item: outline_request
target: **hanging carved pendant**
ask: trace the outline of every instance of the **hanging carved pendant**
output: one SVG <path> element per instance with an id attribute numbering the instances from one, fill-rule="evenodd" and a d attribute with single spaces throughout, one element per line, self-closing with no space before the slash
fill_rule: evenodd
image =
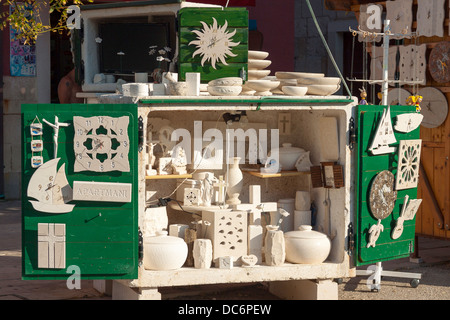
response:
<path id="1" fill-rule="evenodd" d="M 371 227 L 368 232 L 369 234 L 369 241 L 367 245 L 366 246 L 367 248 L 374 247 L 376 246 L 376 242 L 378 239 L 382 231 L 383 232 L 384 231 L 384 227 L 381 223 L 381 219 L 379 219 L 377 223 L 377 224 L 371 226 Z"/>
<path id="2" fill-rule="evenodd" d="M 417 199 L 408 201 L 410 196 L 406 195 L 405 198 L 402 210 L 399 217 L 396 222 L 396 226 L 392 229 L 391 235 L 392 239 L 396 240 L 397 239 L 402 235 L 404 227 L 404 222 L 406 221 L 413 220 L 417 212 L 422 201 L 422 199 Z"/>

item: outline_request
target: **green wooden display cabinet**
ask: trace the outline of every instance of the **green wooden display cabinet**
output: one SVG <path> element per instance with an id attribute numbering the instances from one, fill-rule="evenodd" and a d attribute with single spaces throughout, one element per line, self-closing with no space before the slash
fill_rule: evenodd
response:
<path id="1" fill-rule="evenodd" d="M 332 274 L 333 278 L 350 275 L 349 270 L 358 266 L 410 256 L 414 248 L 415 218 L 405 220 L 399 236 L 393 240 L 393 231 L 398 225 L 400 214 L 405 211 L 406 195 L 409 202 L 417 198 L 417 187 L 409 186 L 395 192 L 381 188 L 394 204 L 391 211 L 380 220 L 373 216 L 371 195 L 377 176 L 386 171 L 397 177 L 399 165 L 399 149 L 404 141 L 419 140 L 420 127 L 405 134 L 394 129 L 395 142 L 389 145 L 398 149 L 387 154 L 373 155 L 369 150 L 387 106 L 360 106 L 352 99 L 336 96 L 321 98 L 273 98 L 256 97 L 233 97 L 225 99 L 215 99 L 211 97 L 185 98 L 150 97 L 131 105 L 114 104 L 22 105 L 22 169 L 22 206 L 23 212 L 22 235 L 22 279 L 64 279 L 68 277 L 68 268 L 73 265 L 80 267 L 81 279 L 130 279 L 129 286 L 155 288 L 162 286 L 219 283 L 225 279 L 230 282 L 244 282 L 263 281 L 257 273 L 264 269 L 265 281 L 279 281 L 293 279 L 321 279 Z M 322 265 L 305 268 L 301 265 L 278 267 L 260 266 L 254 269 L 238 268 L 231 270 L 211 269 L 211 277 L 198 277 L 203 271 L 187 267 L 178 272 L 140 270 L 139 229 L 139 192 L 145 192 L 145 185 L 138 176 L 145 158 L 139 145 L 145 142 L 145 128 L 152 120 L 153 111 L 160 116 L 174 117 L 179 121 L 200 120 L 217 118 L 217 112 L 246 110 L 247 114 L 262 121 L 276 118 L 279 112 L 290 112 L 295 120 L 309 119 L 305 128 L 293 127 L 297 143 L 306 137 L 315 138 L 310 129 L 322 117 L 334 117 L 338 119 L 340 157 L 337 164 L 344 166 L 344 186 L 333 196 L 341 202 L 332 214 L 334 220 L 340 221 L 331 260 Z M 389 115 L 395 129 L 398 115 L 415 115 L 415 106 L 391 106 Z M 384 227 L 379 237 L 370 246 L 373 226 L 379 223 Z M 49 193 L 56 205 L 35 205 L 31 201 L 37 200 L 46 201 Z M 319 187 L 314 192 L 322 197 L 324 188 Z M 55 161 L 55 132 L 57 132 L 57 156 Z M 170 183 L 156 180 L 153 186 Z M 57 131 L 52 126 L 57 120 L 60 125 Z M 54 172 L 45 169 L 51 165 L 55 166 Z M 412 158 L 412 170 L 418 158 Z M 65 178 L 55 176 L 56 172 L 64 174 Z"/>

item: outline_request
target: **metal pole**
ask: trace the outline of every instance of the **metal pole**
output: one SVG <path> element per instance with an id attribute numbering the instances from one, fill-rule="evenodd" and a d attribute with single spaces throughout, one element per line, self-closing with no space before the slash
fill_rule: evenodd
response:
<path id="1" fill-rule="evenodd" d="M 389 35 L 388 33 L 390 29 L 390 20 L 385 20 L 384 25 L 383 48 L 384 46 L 383 61 L 383 72 L 382 93 L 382 105 L 387 105 L 388 86 L 389 64 Z"/>

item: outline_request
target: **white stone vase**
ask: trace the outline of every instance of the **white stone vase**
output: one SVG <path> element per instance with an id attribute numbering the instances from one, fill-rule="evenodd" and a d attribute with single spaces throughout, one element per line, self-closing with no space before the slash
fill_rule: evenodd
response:
<path id="1" fill-rule="evenodd" d="M 240 204 L 239 196 L 242 190 L 243 184 L 243 176 L 242 172 L 239 167 L 239 163 L 241 159 L 240 157 L 234 157 L 230 159 L 231 163 L 228 172 L 226 176 L 227 190 L 227 194 L 229 198 L 226 203 L 232 205 Z"/>
<path id="2" fill-rule="evenodd" d="M 209 269 L 211 266 L 213 255 L 212 243 L 210 239 L 196 239 L 195 241 L 194 239 L 193 249 L 194 267 L 197 269 Z"/>
<path id="3" fill-rule="evenodd" d="M 265 227 L 267 228 L 267 232 L 265 238 L 265 247 L 264 251 L 265 255 L 265 264 L 269 266 L 277 266 L 282 265 L 285 261 L 286 254 L 285 253 L 285 240 L 283 231 L 279 230 L 278 226 L 269 225 Z"/>

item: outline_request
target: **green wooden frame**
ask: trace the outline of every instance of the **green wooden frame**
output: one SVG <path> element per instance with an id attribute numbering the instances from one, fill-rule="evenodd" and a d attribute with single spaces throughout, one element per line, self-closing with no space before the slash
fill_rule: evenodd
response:
<path id="1" fill-rule="evenodd" d="M 415 220 L 405 221 L 403 235 L 395 241 L 391 237 L 391 231 L 402 209 L 405 195 L 412 199 L 417 199 L 417 187 L 398 191 L 395 206 L 391 215 L 382 221 L 384 229 L 374 247 L 366 248 L 368 241 L 368 229 L 378 221 L 371 215 L 368 203 L 368 196 L 371 184 L 376 175 L 383 170 L 389 170 L 396 176 L 397 169 L 398 153 L 396 152 L 389 154 L 373 156 L 368 151 L 373 136 L 377 128 L 378 122 L 382 115 L 383 111 L 388 106 L 379 106 L 369 105 L 367 106 L 358 106 L 358 110 L 356 122 L 357 133 L 356 162 L 356 185 L 355 210 L 356 214 L 355 247 L 355 257 L 354 261 L 357 266 L 371 264 L 378 262 L 407 257 L 414 251 L 415 229 Z M 390 145 L 398 148 L 400 140 L 420 139 L 420 127 L 409 133 L 394 132 L 398 143 Z M 391 118 L 394 119 L 399 114 L 415 112 L 415 106 L 391 106 Z"/>
<path id="2" fill-rule="evenodd" d="M 71 276 L 66 270 L 69 266 L 74 265 L 80 267 L 80 279 L 137 279 L 139 254 L 138 249 L 138 130 L 137 105 L 69 104 L 34 104 L 32 105 L 22 105 L 22 239 L 22 279 L 65 279 Z M 31 138 L 29 126 L 37 115 L 44 128 L 43 141 L 44 148 L 43 152 L 44 162 L 53 158 L 53 130 L 43 122 L 43 118 L 53 123 L 55 114 L 61 122 L 69 122 L 71 126 L 59 129 L 58 157 L 60 157 L 58 168 L 62 163 L 66 163 L 66 174 L 69 184 L 73 187 L 73 181 L 119 182 L 132 184 L 132 201 L 128 203 L 96 202 L 90 201 L 71 201 L 76 206 L 71 213 L 57 214 L 44 213 L 34 210 L 27 195 L 28 182 L 35 170 L 31 166 L 30 142 Z M 75 155 L 73 149 L 74 128 L 73 115 L 88 117 L 95 116 L 106 116 L 117 117 L 126 115 L 130 117 L 128 131 L 130 146 L 129 156 L 130 172 L 74 172 L 73 165 Z M 66 223 L 66 269 L 41 269 L 37 267 L 37 223 Z"/>

